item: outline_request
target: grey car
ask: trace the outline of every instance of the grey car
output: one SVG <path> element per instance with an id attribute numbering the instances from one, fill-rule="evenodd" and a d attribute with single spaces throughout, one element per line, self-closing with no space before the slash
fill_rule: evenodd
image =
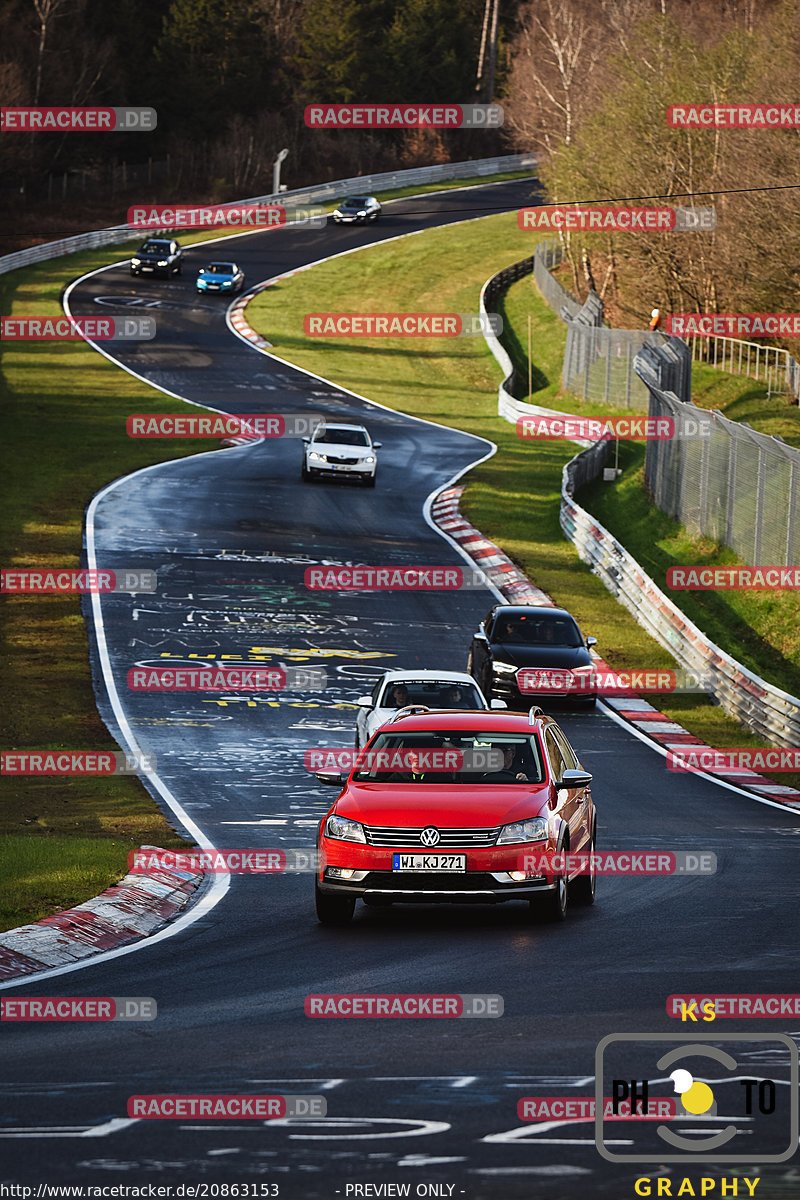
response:
<path id="1" fill-rule="evenodd" d="M 377 199 L 372 196 L 358 196 L 345 198 L 332 213 L 334 223 L 372 223 L 378 220 L 382 211 L 381 206 Z"/>

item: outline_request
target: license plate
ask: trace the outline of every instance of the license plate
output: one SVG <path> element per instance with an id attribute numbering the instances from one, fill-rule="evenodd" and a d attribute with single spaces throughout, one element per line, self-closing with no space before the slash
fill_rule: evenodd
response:
<path id="1" fill-rule="evenodd" d="M 406 854 L 393 854 L 393 871 L 430 872 L 466 872 L 466 855 L 456 854 L 452 855 Z"/>
<path id="2" fill-rule="evenodd" d="M 149 271 L 153 271 L 154 267 L 147 265 L 143 265 L 142 267 L 142 271 L 144 272 Z"/>

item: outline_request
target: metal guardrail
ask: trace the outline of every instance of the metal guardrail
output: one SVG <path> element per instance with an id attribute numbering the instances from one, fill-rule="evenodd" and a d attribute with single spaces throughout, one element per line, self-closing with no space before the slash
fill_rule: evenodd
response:
<path id="1" fill-rule="evenodd" d="M 787 350 L 727 337 L 707 337 L 691 335 L 682 339 L 691 349 L 692 360 L 709 365 L 732 374 L 743 374 L 748 377 L 766 382 L 770 394 L 787 394 L 800 404 L 800 364 Z M 781 380 L 784 386 L 780 389 Z"/>
<path id="2" fill-rule="evenodd" d="M 581 559 L 589 564 L 610 592 L 677 661 L 700 680 L 725 711 L 773 744 L 790 747 L 800 745 L 800 700 L 763 680 L 709 640 L 658 587 L 617 540 L 575 501 L 573 493 L 599 475 L 606 463 L 611 443 L 603 440 L 593 444 L 565 464 L 562 473 L 560 524 L 565 536 L 574 543 Z M 483 334 L 505 377 L 498 390 L 498 414 L 515 425 L 520 415 L 564 415 L 516 399 L 507 388 L 514 371 L 511 359 L 496 334 Z M 481 291 L 480 312 L 487 311 L 485 300 L 496 301 L 501 279 L 512 280 L 513 266 L 488 280 Z M 531 260 L 525 260 L 516 267 L 525 267 Z"/>
<path id="3" fill-rule="evenodd" d="M 455 163 L 449 163 L 356 177 L 289 191 L 230 202 L 237 205 L 293 202 L 299 204 L 327 201 L 351 193 L 370 192 L 464 178 L 477 178 L 524 169 L 535 165 L 537 158 L 529 153 Z M 75 252 L 128 241 L 142 236 L 142 231 L 131 230 L 126 224 L 77 235 L 33 247 L 0 257 L 0 274 Z M 148 229 L 149 236 L 171 232 L 172 226 L 158 230 Z"/>
<path id="4" fill-rule="evenodd" d="M 588 564 L 614 596 L 661 645 L 671 653 L 679 664 L 695 675 L 725 711 L 757 734 L 778 746 L 793 747 L 800 744 L 800 700 L 762 679 L 716 645 L 691 622 L 661 590 L 617 540 L 574 500 L 574 491 L 602 468 L 602 460 L 593 461 L 597 446 L 572 458 L 563 468 L 560 525 L 565 534 L 575 545 L 581 559 Z"/>
<path id="5" fill-rule="evenodd" d="M 512 393 L 515 380 L 515 367 L 500 339 L 495 333 L 486 331 L 491 328 L 487 322 L 483 322 L 484 338 L 504 373 L 504 378 L 498 389 L 498 414 L 515 425 L 519 418 L 527 416 L 563 416 L 564 414 L 516 399 Z M 495 305 L 498 295 L 508 283 L 532 273 L 535 268 L 535 256 L 514 264 L 488 279 L 481 289 L 479 301 L 479 311 L 482 316 L 496 310 Z M 578 444 L 588 447 L 594 443 L 577 438 Z M 603 441 L 606 454 L 611 444 Z"/>
<path id="6" fill-rule="evenodd" d="M 481 315 L 497 311 L 496 304 L 498 298 L 509 284 L 533 272 L 534 268 L 534 255 L 504 269 L 486 281 L 481 290 L 479 302 L 479 311 Z M 500 396 L 513 402 L 513 393 L 516 383 L 516 372 L 512 361 L 496 334 L 484 332 L 484 336 L 505 373 L 505 377 L 500 387 Z M 484 331 L 489 327 L 486 321 L 481 323 Z"/>

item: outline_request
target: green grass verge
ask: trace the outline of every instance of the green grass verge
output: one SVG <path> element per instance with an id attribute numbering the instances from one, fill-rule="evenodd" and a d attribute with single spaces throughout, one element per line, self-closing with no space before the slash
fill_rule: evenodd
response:
<path id="1" fill-rule="evenodd" d="M 0 526 L 0 560 L 4 567 L 75 567 L 79 564 L 83 510 L 103 484 L 143 466 L 211 449 L 209 441 L 135 441 L 125 436 L 125 418 L 131 412 L 185 412 L 188 408 L 117 368 L 82 342 L 6 343 L 0 385 L 3 443 L 6 447 L 4 504 Z M 184 845 L 136 778 L 123 776 L 55 778 L 5 776 L 0 814 L 0 833 L 4 834 L 0 928 L 6 929 L 85 900 L 124 875 L 128 851 L 143 843 L 174 847 Z M 88 662 L 88 641 L 77 595 L 6 595 L 4 637 L 7 664 L 0 707 L 1 739 L 4 749 L 117 749 L 97 713 Z M 60 315 L 59 298 L 67 268 L 72 276 L 105 264 L 109 250 L 95 250 L 0 276 L 0 312 L 11 315 Z"/>
<path id="2" fill-rule="evenodd" d="M 257 296 L 248 307 L 248 320 L 273 346 L 272 353 L 392 408 L 493 439 L 499 448 L 496 456 L 471 472 L 462 507 L 465 515 L 509 554 L 539 586 L 574 613 L 586 631 L 598 636 L 601 653 L 618 669 L 670 665 L 672 660 L 613 598 L 564 539 L 558 523 L 561 468 L 576 448 L 564 442 L 527 443 L 517 439 L 513 426 L 497 418 L 498 367 L 482 339 L 359 339 L 350 343 L 305 337 L 302 326 L 303 313 L 315 311 L 477 311 L 479 289 L 490 275 L 533 252 L 534 239 L 517 228 L 515 214 L 502 214 L 453 227 L 436 229 L 386 245 L 367 248 L 294 275 Z M 558 393 L 564 338 L 563 327 L 528 278 L 513 285 L 506 297 L 504 321 L 519 338 L 529 312 L 533 315 L 534 351 L 542 389 L 535 399 L 548 406 Z M 658 702 L 699 737 L 719 747 L 763 745 L 703 697 L 658 698 Z M 574 411 L 590 411 L 575 401 L 563 400 Z M 600 405 L 598 411 L 617 411 Z"/>
<path id="3" fill-rule="evenodd" d="M 33 837 L 29 835 L 6 834 L 0 841 L 0 911 L 3 931 L 32 922 L 78 904 L 98 894 L 119 880 L 125 869 L 121 866 L 122 842 L 94 836 L 74 837 Z"/>

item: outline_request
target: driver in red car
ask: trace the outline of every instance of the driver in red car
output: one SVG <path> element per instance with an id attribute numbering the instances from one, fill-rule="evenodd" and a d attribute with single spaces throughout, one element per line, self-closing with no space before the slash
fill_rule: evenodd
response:
<path id="1" fill-rule="evenodd" d="M 519 747 L 512 745 L 505 745 L 500 747 L 494 746 L 493 750 L 502 749 L 503 755 L 503 767 L 497 771 L 485 773 L 482 778 L 484 782 L 531 782 L 530 778 L 519 761 Z"/>

